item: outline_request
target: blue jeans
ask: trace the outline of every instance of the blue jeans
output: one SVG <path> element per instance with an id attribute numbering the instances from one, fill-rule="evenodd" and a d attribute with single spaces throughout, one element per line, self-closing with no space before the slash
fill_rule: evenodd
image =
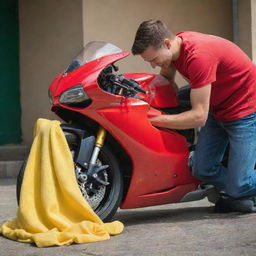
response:
<path id="1" fill-rule="evenodd" d="M 230 196 L 236 198 L 251 196 L 256 196 L 256 170 L 254 170 L 256 159 L 256 113 L 252 113 L 252 114 L 237 120 L 229 122 L 222 122 L 215 119 L 212 114 L 209 114 L 208 119 L 205 126 L 201 129 L 193 160 L 194 164 L 192 172 L 194 176 L 207 183 L 215 185 L 218 188 L 222 190 Z M 222 165 L 221 162 L 228 145 L 229 145 L 229 151 L 228 164 L 227 168 Z"/>

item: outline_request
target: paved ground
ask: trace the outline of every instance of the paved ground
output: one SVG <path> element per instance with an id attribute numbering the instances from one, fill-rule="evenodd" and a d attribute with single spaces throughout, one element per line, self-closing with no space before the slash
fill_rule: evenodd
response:
<path id="1" fill-rule="evenodd" d="M 89 244 L 65 246 L 61 247 L 38 248 L 33 245 L 12 241 L 0 236 L 0 256 L 40 256 L 44 255 L 51 256 L 83 256 L 151 256 L 186 256 L 207 256 L 241 256 L 245 255 L 256 256 L 256 214 L 214 214 L 212 206 L 205 200 L 196 202 L 145 208 L 136 210 L 123 210 L 118 212 L 115 218 L 122 221 L 125 225 L 125 229 L 122 234 L 114 237 L 107 241 Z M 15 179 L 0 179 L 0 224 L 5 221 L 14 217 L 16 212 L 15 183 Z"/>

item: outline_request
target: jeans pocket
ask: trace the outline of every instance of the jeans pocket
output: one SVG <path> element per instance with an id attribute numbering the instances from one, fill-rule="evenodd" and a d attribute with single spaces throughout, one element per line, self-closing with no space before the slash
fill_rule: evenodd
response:
<path id="1" fill-rule="evenodd" d="M 248 115 L 242 118 L 241 119 L 242 123 L 246 126 L 256 127 L 256 114 L 255 112 L 253 113 Z"/>
<path id="2" fill-rule="evenodd" d="M 234 121 L 228 122 L 223 123 L 225 129 L 232 129 L 229 131 L 233 131 L 232 130 L 240 133 L 246 132 L 252 135 L 255 135 L 256 131 L 256 114 L 255 112 L 239 119 Z"/>
<path id="3" fill-rule="evenodd" d="M 256 118 L 256 112 L 255 112 L 253 113 L 252 113 L 248 115 L 237 120 L 237 121 L 242 120 L 255 120 Z"/>

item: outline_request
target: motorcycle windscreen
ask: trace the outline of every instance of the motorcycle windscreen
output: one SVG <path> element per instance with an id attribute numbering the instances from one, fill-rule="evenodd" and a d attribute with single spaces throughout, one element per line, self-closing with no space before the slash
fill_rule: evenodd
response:
<path id="1" fill-rule="evenodd" d="M 108 55 L 109 55 L 122 52 L 123 50 L 114 45 L 113 44 L 99 41 L 92 41 L 87 44 L 72 61 L 71 63 L 65 71 L 66 74 L 71 72 L 75 70 L 83 65 L 92 61 Z"/>

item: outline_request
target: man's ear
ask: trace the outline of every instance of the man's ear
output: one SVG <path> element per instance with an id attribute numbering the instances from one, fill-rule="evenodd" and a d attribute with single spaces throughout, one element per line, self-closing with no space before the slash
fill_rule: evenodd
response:
<path id="1" fill-rule="evenodd" d="M 166 38 L 165 40 L 164 38 L 164 47 L 166 47 L 168 49 L 172 48 L 171 47 L 171 43 L 170 39 Z"/>

